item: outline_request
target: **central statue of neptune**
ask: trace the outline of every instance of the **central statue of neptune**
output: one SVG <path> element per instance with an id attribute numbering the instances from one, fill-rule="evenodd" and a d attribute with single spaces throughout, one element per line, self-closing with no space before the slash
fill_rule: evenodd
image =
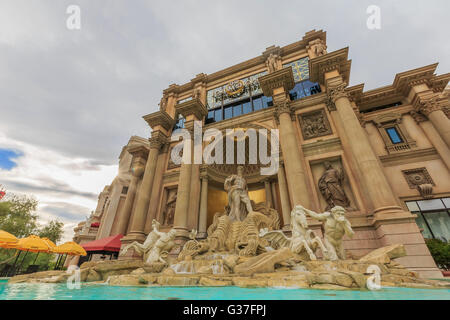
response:
<path id="1" fill-rule="evenodd" d="M 233 221 L 243 221 L 249 213 L 253 211 L 252 205 L 250 199 L 248 195 L 248 190 L 247 183 L 243 175 L 243 166 L 237 166 L 237 174 L 227 177 L 224 183 L 224 188 L 228 195 L 228 205 L 230 209 L 229 218 Z"/>

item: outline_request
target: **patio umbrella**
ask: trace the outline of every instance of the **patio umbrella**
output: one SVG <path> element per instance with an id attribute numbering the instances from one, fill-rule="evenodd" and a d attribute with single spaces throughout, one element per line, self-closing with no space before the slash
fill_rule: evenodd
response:
<path id="1" fill-rule="evenodd" d="M 30 235 L 30 236 L 20 239 L 17 244 L 17 249 L 24 251 L 26 251 L 25 255 L 22 260 L 21 264 L 19 268 L 21 267 L 25 259 L 28 252 L 49 252 L 50 248 L 46 241 L 37 236 L 33 235 Z"/>
<path id="2" fill-rule="evenodd" d="M 5 231 L 1 230 L 0 231 L 0 247 L 5 248 L 11 248 L 11 245 L 14 245 L 20 240 L 13 235 Z"/>
<path id="3" fill-rule="evenodd" d="M 52 241 L 46 237 L 42 238 L 41 238 L 47 245 L 49 249 L 48 253 L 49 252 L 53 252 L 53 250 L 56 246 L 56 244 Z M 34 261 L 33 264 L 34 265 L 36 261 L 38 256 L 41 251 L 38 251 Z"/>
<path id="4" fill-rule="evenodd" d="M 65 255 L 72 255 L 77 256 L 81 255 L 82 256 L 86 256 L 87 254 L 83 247 L 72 241 L 63 244 L 55 247 L 52 252 L 60 254 L 62 255 L 59 257 L 55 266 L 55 270 L 63 259 L 61 258 Z"/>

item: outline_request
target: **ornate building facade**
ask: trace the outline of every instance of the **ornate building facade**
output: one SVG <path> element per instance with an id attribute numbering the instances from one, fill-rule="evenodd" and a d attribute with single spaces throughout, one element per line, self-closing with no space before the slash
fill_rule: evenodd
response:
<path id="1" fill-rule="evenodd" d="M 271 46 L 257 57 L 209 75 L 201 73 L 184 85 L 171 84 L 163 93 L 159 110 L 143 117 L 151 129 L 151 138 L 132 137 L 120 154 L 119 175 L 100 194 L 97 208 L 88 221 L 80 223 L 76 229 L 75 240 L 81 243 L 120 234 L 124 245 L 134 241 L 143 241 L 150 231 L 153 218 L 160 222 L 162 230 L 177 228 L 179 242 L 187 241 L 190 230 L 198 230 L 197 238 L 205 237 L 215 213 L 222 211 L 227 204 L 227 194 L 224 190 L 225 178 L 236 171 L 236 165 L 218 164 L 175 164 L 170 158 L 171 150 L 179 142 L 172 142 L 170 138 L 174 129 L 182 127 L 192 131 L 194 121 L 202 121 L 204 130 L 214 128 L 224 131 L 230 128 L 279 130 L 280 164 L 278 172 L 270 176 L 260 175 L 261 164 L 243 165 L 250 199 L 256 203 L 262 202 L 278 211 L 283 230 L 289 233 L 290 212 L 295 205 L 300 204 L 315 211 L 325 211 L 336 205 L 344 206 L 355 233 L 354 238 L 344 240 L 347 251 L 356 259 L 376 248 L 396 243 L 404 243 L 408 256 L 397 259 L 401 264 L 428 277 L 441 276 L 424 242 L 424 237 L 450 239 L 450 132 L 448 84 L 450 74 L 435 75 L 436 64 L 396 74 L 393 84 L 363 92 L 364 84 L 348 87 L 351 63 L 347 48 L 327 53 L 326 32 L 311 30 L 299 41 L 284 47 Z M 320 222 L 310 221 L 317 235 L 323 234 Z M 119 255 L 119 259 L 135 258 L 131 249 L 126 256 Z"/>

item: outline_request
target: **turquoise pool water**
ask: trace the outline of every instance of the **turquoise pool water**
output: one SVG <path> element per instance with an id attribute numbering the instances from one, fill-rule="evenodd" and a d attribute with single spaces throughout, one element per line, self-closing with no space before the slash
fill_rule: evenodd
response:
<path id="1" fill-rule="evenodd" d="M 8 284 L 2 281 L 0 285 L 0 300 L 129 300 L 173 300 L 178 299 L 183 300 L 187 299 L 192 300 L 308 300 L 432 300 L 450 300 L 450 289 L 421 289 L 399 288 L 384 288 L 379 291 L 343 291 L 321 290 L 276 288 L 249 288 L 227 287 L 122 287 L 82 284 L 80 289 L 68 289 L 66 284 Z"/>

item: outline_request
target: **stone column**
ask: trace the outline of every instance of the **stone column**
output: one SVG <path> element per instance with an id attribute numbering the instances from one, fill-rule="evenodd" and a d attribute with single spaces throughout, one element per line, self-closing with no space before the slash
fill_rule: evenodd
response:
<path id="1" fill-rule="evenodd" d="M 203 121 L 203 120 L 207 113 L 206 106 L 194 95 L 193 99 L 176 105 L 175 107 L 178 112 L 183 115 L 186 120 L 185 123 L 185 129 L 189 130 L 191 139 L 188 140 L 184 146 L 191 150 L 191 158 L 189 163 L 182 162 L 180 169 L 179 178 L 177 199 L 174 217 L 174 228 L 178 231 L 177 234 L 178 240 L 183 241 L 188 239 L 188 225 L 191 190 L 192 168 L 194 160 L 193 140 L 194 136 L 194 125 L 196 121 Z"/>
<path id="2" fill-rule="evenodd" d="M 150 143 L 150 148 L 143 178 L 137 196 L 135 212 L 132 219 L 130 232 L 128 236 L 136 239 L 137 240 L 144 240 L 145 236 L 144 231 L 146 217 L 148 210 L 152 184 L 154 179 L 157 160 L 161 146 L 166 141 L 166 136 L 160 131 L 152 131 L 152 137 L 149 139 Z"/>
<path id="3" fill-rule="evenodd" d="M 269 179 L 265 179 L 263 180 L 265 188 L 266 204 L 269 208 L 273 208 L 272 192 L 271 189 L 270 181 Z"/>
<path id="4" fill-rule="evenodd" d="M 431 122 L 426 120 L 428 119 L 423 115 L 414 111 L 410 114 L 422 129 L 425 135 L 427 136 L 431 143 L 436 149 L 442 160 L 445 164 L 450 171 L 450 149 L 437 131 Z"/>
<path id="5" fill-rule="evenodd" d="M 206 237 L 207 225 L 207 214 L 208 182 L 208 176 L 206 172 L 201 174 L 201 196 L 200 203 L 199 224 L 199 237 Z"/>
<path id="6" fill-rule="evenodd" d="M 298 141 L 295 129 L 293 123 L 294 119 L 292 110 L 290 104 L 289 91 L 293 88 L 295 84 L 291 68 L 284 68 L 272 72 L 259 78 L 259 82 L 262 90 L 265 96 L 272 96 L 275 109 L 274 115 L 279 125 L 280 142 L 287 175 L 287 181 L 291 197 L 294 205 L 300 204 L 310 209 L 310 203 L 306 177 L 304 170 L 304 166 L 302 158 L 302 153 Z"/>
<path id="7" fill-rule="evenodd" d="M 295 129 L 291 117 L 290 101 L 286 100 L 276 106 L 279 120 L 280 141 L 287 177 L 287 181 L 294 206 L 300 204 L 307 208 L 310 208 L 310 203 L 309 194 L 306 182 L 306 176 L 304 171 L 303 162 L 301 154 L 296 137 Z"/>
<path id="8" fill-rule="evenodd" d="M 272 199 L 273 201 L 273 208 L 279 212 L 280 209 L 279 206 L 278 194 L 277 194 L 275 182 L 271 182 Z"/>
<path id="9" fill-rule="evenodd" d="M 144 159 L 148 157 L 148 150 L 145 146 L 141 146 L 128 150 L 133 156 L 131 171 L 132 171 L 132 177 L 129 185 L 127 194 L 126 199 L 124 205 L 119 213 L 119 216 L 117 222 L 117 226 L 114 227 L 116 234 L 126 235 L 126 233 L 130 218 L 135 197 L 138 182 L 142 175 L 143 174 L 146 160 Z"/>
<path id="10" fill-rule="evenodd" d="M 280 192 L 280 197 L 281 207 L 283 218 L 283 222 L 284 224 L 283 229 L 289 229 L 290 227 L 290 213 L 291 209 L 289 196 L 287 184 L 285 175 L 284 166 L 281 162 L 280 165 L 278 172 L 278 181 Z"/>
<path id="11" fill-rule="evenodd" d="M 177 198 L 174 216 L 174 228 L 178 230 L 180 236 L 187 236 L 188 226 L 188 212 L 190 200 L 190 192 L 192 169 L 192 156 L 189 162 L 187 163 L 182 162 L 179 173 Z M 184 146 L 192 150 L 192 140 L 188 140 L 188 143 Z"/>
<path id="12" fill-rule="evenodd" d="M 328 96 L 334 104 L 341 120 L 344 125 L 344 129 L 347 137 L 353 137 L 350 141 L 350 147 L 357 163 L 362 173 L 366 188 L 374 206 L 374 212 L 376 216 L 379 213 L 390 213 L 402 211 L 388 182 L 380 163 L 371 146 L 370 142 L 353 109 L 350 101 L 345 91 L 346 84 L 342 80 L 340 76 L 328 79 L 327 84 Z"/>

